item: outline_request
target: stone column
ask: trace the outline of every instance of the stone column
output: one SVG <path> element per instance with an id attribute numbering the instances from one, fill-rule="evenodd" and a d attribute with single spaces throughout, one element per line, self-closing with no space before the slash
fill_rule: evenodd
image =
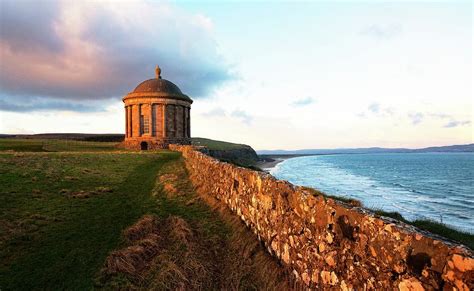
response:
<path id="1" fill-rule="evenodd" d="M 133 135 L 135 137 L 139 137 L 140 135 L 140 105 L 136 104 L 137 105 L 133 105 L 132 109 L 132 113 L 133 125 L 132 123 Z"/>
<path id="2" fill-rule="evenodd" d="M 187 136 L 187 116 L 188 110 L 187 112 L 187 107 L 184 107 L 183 105 L 183 137 L 186 138 Z"/>
<path id="3" fill-rule="evenodd" d="M 167 112 L 166 108 L 166 104 L 163 104 L 162 107 L 163 108 L 162 113 L 162 128 L 163 134 L 162 132 L 163 138 L 167 138 L 167 133 L 166 116 Z"/>
<path id="4" fill-rule="evenodd" d="M 128 106 L 126 106 L 124 107 L 125 111 L 125 138 L 129 137 L 128 136 Z"/>
<path id="5" fill-rule="evenodd" d="M 187 127 L 187 133 L 189 139 L 191 136 L 191 118 L 190 109 L 192 108 L 188 108 L 188 118 L 187 122 L 188 126 Z"/>
<path id="6" fill-rule="evenodd" d="M 151 117 L 150 124 L 151 134 L 152 136 L 156 136 L 156 118 L 157 114 L 156 112 L 157 108 L 156 104 L 153 103 L 150 105 L 151 109 Z"/>
<path id="7" fill-rule="evenodd" d="M 132 123 L 133 125 L 132 112 L 132 106 L 128 106 L 127 109 L 128 109 L 128 113 L 127 111 L 129 117 L 128 120 L 128 137 L 132 137 L 133 136 Z"/>
<path id="8" fill-rule="evenodd" d="M 183 138 L 187 137 L 186 136 L 186 132 L 187 130 L 186 127 L 187 127 L 186 124 L 186 116 L 187 108 L 183 106 L 182 105 L 183 110 L 181 116 L 181 121 L 183 124 L 182 133 L 183 131 Z"/>

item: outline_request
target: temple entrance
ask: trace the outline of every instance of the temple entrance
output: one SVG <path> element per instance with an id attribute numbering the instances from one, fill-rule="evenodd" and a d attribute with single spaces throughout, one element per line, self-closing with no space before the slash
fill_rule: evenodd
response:
<path id="1" fill-rule="evenodd" d="M 140 144 L 141 150 L 148 150 L 148 143 L 146 142 L 141 142 Z"/>

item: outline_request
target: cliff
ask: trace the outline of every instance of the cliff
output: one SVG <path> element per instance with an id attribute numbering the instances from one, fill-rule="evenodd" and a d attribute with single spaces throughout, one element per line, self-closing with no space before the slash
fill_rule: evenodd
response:
<path id="1" fill-rule="evenodd" d="M 408 290 L 469 290 L 474 288 L 474 253 L 466 247 L 389 218 L 380 217 L 368 210 L 328 198 L 319 193 L 278 180 L 268 174 L 238 167 L 227 163 L 223 163 L 198 151 L 190 146 L 171 146 L 172 150 L 180 151 L 184 158 L 191 180 L 200 193 L 214 197 L 229 208 L 250 228 L 265 245 L 270 253 L 277 257 L 285 265 L 291 268 L 295 277 L 311 288 L 336 288 L 344 290 L 362 289 L 383 290 L 391 289 Z"/>
<path id="2" fill-rule="evenodd" d="M 202 138 L 192 138 L 193 145 L 200 146 L 204 146 L 208 149 L 207 153 L 211 156 L 221 161 L 228 162 L 241 166 L 246 167 L 253 167 L 259 161 L 259 157 L 253 148 L 248 145 L 225 142 Z"/>

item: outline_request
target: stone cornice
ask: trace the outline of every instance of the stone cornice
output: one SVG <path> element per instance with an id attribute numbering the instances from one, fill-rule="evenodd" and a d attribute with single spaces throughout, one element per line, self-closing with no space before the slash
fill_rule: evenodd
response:
<path id="1" fill-rule="evenodd" d="M 139 98 L 136 98 L 128 99 L 124 102 L 125 107 L 133 105 L 152 104 L 172 105 L 176 105 L 181 106 L 188 108 L 191 108 L 191 104 L 189 102 L 181 100 L 151 97 L 143 97 Z"/>
<path id="2" fill-rule="evenodd" d="M 186 95 L 182 94 L 174 94 L 159 92 L 131 92 L 124 96 L 122 100 L 124 103 L 126 99 L 127 100 L 137 98 L 153 98 L 182 100 L 182 101 L 189 102 L 190 104 L 194 103 L 192 99 Z"/>

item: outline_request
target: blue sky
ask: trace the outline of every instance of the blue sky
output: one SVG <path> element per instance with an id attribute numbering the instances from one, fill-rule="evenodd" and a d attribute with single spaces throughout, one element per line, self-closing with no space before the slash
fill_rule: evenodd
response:
<path id="1" fill-rule="evenodd" d="M 192 135 L 251 144 L 257 149 L 287 149 L 380 146 L 389 147 L 419 147 L 473 142 L 472 43 L 473 39 L 472 8 L 471 2 L 387 1 L 275 2 L 264 1 L 226 2 L 176 2 L 140 1 L 112 3 L 70 5 L 60 1 L 51 11 L 58 11 L 58 21 L 63 24 L 57 35 L 69 49 L 59 53 L 53 50 L 58 42 L 45 36 L 45 51 L 23 52 L 21 59 L 11 48 L 25 43 L 2 31 L 2 60 L 19 58 L 1 69 L 0 108 L 0 132 L 123 132 L 123 110 L 120 98 L 141 81 L 152 77 L 155 63 L 161 64 L 163 77 L 174 82 L 195 99 L 192 111 Z M 18 62 L 25 60 L 26 53 L 32 73 L 26 77 L 32 79 L 26 87 L 22 84 L 26 78 L 16 79 Z M 46 63 L 58 54 L 66 61 L 51 66 L 51 76 L 35 72 L 35 65 Z M 82 19 L 92 8 L 101 12 L 92 25 L 88 26 L 74 19 Z M 66 70 L 71 63 L 94 78 L 80 77 Z M 18 11 L 26 14 L 34 6 L 26 5 Z M 104 62 L 101 51 L 108 51 Z"/>

